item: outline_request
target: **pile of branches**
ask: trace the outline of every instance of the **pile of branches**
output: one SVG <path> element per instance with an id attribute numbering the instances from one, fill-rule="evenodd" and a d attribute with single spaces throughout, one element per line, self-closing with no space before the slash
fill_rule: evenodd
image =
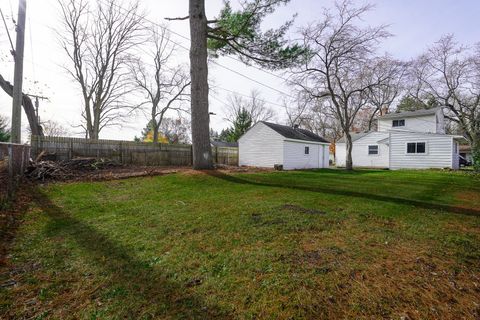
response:
<path id="1" fill-rule="evenodd" d="M 82 173 L 122 166 L 117 162 L 109 159 L 99 158 L 73 158 L 75 159 L 60 161 L 40 160 L 31 162 L 30 166 L 27 168 L 26 175 L 30 180 L 38 181 L 53 180 L 68 180 L 74 178 Z"/>

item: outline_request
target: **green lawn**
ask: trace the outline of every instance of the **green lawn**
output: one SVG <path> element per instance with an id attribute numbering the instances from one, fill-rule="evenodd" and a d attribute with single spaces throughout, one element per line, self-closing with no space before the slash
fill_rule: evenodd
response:
<path id="1" fill-rule="evenodd" d="M 1 275 L 1 282 L 14 279 L 18 284 L 0 288 L 0 318 L 65 319 L 338 319 L 478 319 L 480 315 L 480 177 L 472 174 L 435 171 L 386 171 L 364 170 L 349 173 L 337 170 L 228 174 L 217 173 L 180 174 L 106 182 L 55 184 L 37 188 L 35 199 L 25 216 L 11 250 L 10 271 Z"/>

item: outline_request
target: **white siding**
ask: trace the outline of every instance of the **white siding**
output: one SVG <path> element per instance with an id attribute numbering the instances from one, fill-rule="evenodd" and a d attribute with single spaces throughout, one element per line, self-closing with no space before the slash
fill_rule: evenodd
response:
<path id="1" fill-rule="evenodd" d="M 242 136 L 239 140 L 239 165 L 263 167 L 272 167 L 276 164 L 283 164 L 283 143 L 284 137 L 279 134 L 275 131 L 264 124 L 260 122 L 258 123 Z"/>
<path id="2" fill-rule="evenodd" d="M 410 168 L 414 169 L 431 168 L 452 168 L 452 137 L 447 135 L 427 134 L 420 133 L 400 132 L 392 131 L 390 141 L 390 169 Z M 426 154 L 406 154 L 406 146 L 408 142 L 426 142 Z"/>
<path id="3" fill-rule="evenodd" d="M 437 117 L 436 115 L 429 115 L 427 116 L 409 117 L 403 118 L 378 120 L 378 131 L 386 131 L 394 129 L 411 131 L 420 132 L 424 132 L 437 133 L 437 129 L 437 126 L 440 127 L 443 125 L 439 124 L 437 125 Z M 405 119 L 405 126 L 401 127 L 392 127 L 392 120 L 400 120 Z M 442 119 L 438 119 L 438 121 L 443 121 L 443 116 Z M 438 132 L 439 134 L 444 132 Z"/>
<path id="4" fill-rule="evenodd" d="M 335 148 L 335 165 L 338 167 L 344 167 L 346 163 L 346 144 L 344 143 L 336 143 Z"/>
<path id="5" fill-rule="evenodd" d="M 352 157 L 354 167 L 389 168 L 389 149 L 387 143 L 380 143 L 377 141 L 388 138 L 389 134 L 386 132 L 372 132 L 367 135 L 353 142 Z M 340 167 L 344 167 L 346 162 L 346 143 L 339 143 L 336 147 L 336 165 Z M 378 155 L 368 155 L 368 145 L 378 145 Z"/>
<path id="6" fill-rule="evenodd" d="M 290 141 L 284 141 L 284 157 L 283 168 L 286 170 L 299 169 L 320 168 L 324 167 L 324 149 L 323 145 L 298 142 Z M 305 154 L 305 147 L 309 147 L 309 154 Z"/>

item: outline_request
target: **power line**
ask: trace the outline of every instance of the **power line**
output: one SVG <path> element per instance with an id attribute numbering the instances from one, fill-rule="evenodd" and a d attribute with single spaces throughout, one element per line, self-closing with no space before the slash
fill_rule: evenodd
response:
<path id="1" fill-rule="evenodd" d="M 238 75 L 243 77 L 260 85 L 287 96 L 291 98 L 295 98 L 292 96 L 282 91 L 272 87 L 252 78 L 225 66 L 215 61 L 211 62 L 225 69 L 235 73 Z M 173 34 L 178 36 L 186 40 L 190 41 L 189 38 L 164 26 L 136 13 L 131 13 L 136 16 L 148 22 L 161 28 L 164 28 L 169 31 Z M 290 82 L 290 81 L 272 73 L 257 67 L 253 67 L 256 69 L 271 75 L 278 77 L 286 82 Z M 173 43 L 177 45 L 181 48 L 189 51 L 190 49 L 179 43 L 172 40 L 169 40 Z M 130 12 L 124 8 L 120 5 L 113 3 L 116 7 L 125 12 Z M 229 57 L 235 60 L 244 64 L 241 60 L 233 57 Z M 104 4 L 106 3 L 102 1 Z"/>

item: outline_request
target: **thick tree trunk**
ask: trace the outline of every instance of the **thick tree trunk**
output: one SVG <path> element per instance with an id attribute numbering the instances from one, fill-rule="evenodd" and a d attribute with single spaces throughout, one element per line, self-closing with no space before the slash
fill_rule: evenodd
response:
<path id="1" fill-rule="evenodd" d="M 346 145 L 346 170 L 353 170 L 352 150 L 353 145 L 351 136 L 349 132 L 347 132 L 345 133 Z"/>
<path id="2" fill-rule="evenodd" d="M 189 10 L 190 32 L 191 39 L 190 58 L 191 92 L 191 125 L 192 133 L 193 169 L 209 169 L 213 168 L 213 164 L 209 133 L 209 121 L 208 98 L 209 89 L 208 84 L 207 45 L 207 22 L 205 14 L 205 0 L 189 0 Z"/>
<path id="3" fill-rule="evenodd" d="M 43 136 L 43 130 L 41 126 L 38 122 L 38 120 L 36 116 L 35 109 L 31 100 L 26 94 L 23 94 L 22 99 L 22 105 L 28 120 L 32 135 Z M 0 75 L 0 86 L 9 96 L 13 97 L 13 87 L 11 83 L 7 81 Z"/>
<path id="4" fill-rule="evenodd" d="M 479 136 L 471 142 L 472 157 L 474 170 L 480 172 L 480 136 Z"/>

